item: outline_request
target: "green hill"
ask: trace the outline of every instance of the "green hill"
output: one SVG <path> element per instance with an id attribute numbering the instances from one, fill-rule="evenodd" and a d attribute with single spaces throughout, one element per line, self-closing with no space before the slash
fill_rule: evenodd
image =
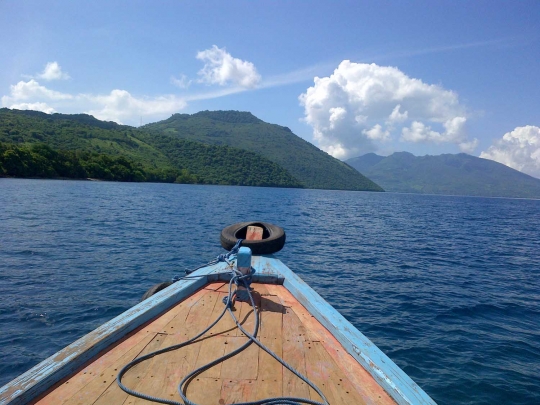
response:
<path id="1" fill-rule="evenodd" d="M 267 123 L 259 119 L 248 112 L 228 111 L 205 111 L 194 114 L 174 114 L 168 119 L 143 126 L 141 130 L 159 134 L 174 136 L 178 138 L 201 142 L 212 145 L 226 145 L 247 150 L 261 155 L 284 168 L 307 188 L 383 191 L 381 187 L 359 173 L 348 165 L 334 158 L 292 133 L 289 128 Z"/>
<path id="2" fill-rule="evenodd" d="M 386 157 L 370 154 L 350 159 L 346 162 L 361 171 L 389 191 L 398 192 L 501 197 L 532 198 L 540 198 L 540 180 L 520 172 L 494 161 L 480 158 L 465 154 L 446 154 L 435 156 L 423 156 L 417 157 L 407 152 L 399 152 Z"/>
<path id="3" fill-rule="evenodd" d="M 93 117 L 85 114 L 68 115 L 64 114 L 49 114 L 33 111 L 21 111 L 2 108 L 0 112 L 0 174 L 21 177 L 69 177 L 73 178 L 96 177 L 110 180 L 139 181 L 194 182 L 206 184 L 232 184 L 258 186 L 301 187 L 301 183 L 279 165 L 253 152 L 224 146 L 208 145 L 175 137 L 150 135 L 135 128 L 97 120 Z M 81 168 L 72 171 L 67 166 Z"/>

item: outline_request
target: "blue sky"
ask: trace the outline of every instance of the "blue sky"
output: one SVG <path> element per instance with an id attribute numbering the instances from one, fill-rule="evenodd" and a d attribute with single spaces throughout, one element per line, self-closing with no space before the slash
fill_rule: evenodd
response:
<path id="1" fill-rule="evenodd" d="M 189 113 L 215 109 L 248 111 L 267 122 L 288 126 L 293 132 L 342 160 L 369 152 L 384 154 L 405 150 L 417 155 L 464 152 L 496 160 L 535 176 L 540 177 L 540 1 L 477 1 L 471 2 L 437 1 L 392 2 L 380 1 L 98 1 L 93 2 L 0 0 L 0 94 L 2 107 L 37 109 L 49 112 L 71 113 L 88 112 L 99 118 L 134 125 L 165 119 L 175 112 Z"/>

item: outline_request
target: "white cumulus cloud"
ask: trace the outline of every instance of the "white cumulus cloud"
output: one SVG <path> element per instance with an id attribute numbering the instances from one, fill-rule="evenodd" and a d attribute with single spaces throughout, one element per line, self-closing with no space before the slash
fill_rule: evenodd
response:
<path id="1" fill-rule="evenodd" d="M 49 114 L 56 112 L 54 108 L 50 106 L 45 103 L 39 102 L 35 102 L 37 103 L 24 103 L 12 104 L 9 108 L 13 109 L 22 110 L 29 110 L 40 111 Z"/>
<path id="2" fill-rule="evenodd" d="M 464 151 L 471 152 L 478 141 L 468 139 L 465 131 L 466 113 L 464 106 L 460 104 L 457 94 L 440 86 L 427 84 L 417 79 L 408 76 L 395 67 L 386 67 L 373 64 L 354 63 L 345 59 L 329 77 L 315 77 L 314 84 L 299 99 L 305 110 L 305 121 L 313 127 L 314 139 L 322 149 L 338 158 L 348 158 L 356 154 L 377 150 L 379 143 L 388 141 L 396 137 L 405 142 L 415 142 L 454 143 Z"/>
<path id="3" fill-rule="evenodd" d="M 535 177 L 540 178 L 540 128 L 536 126 L 530 126 L 518 127 L 512 131 L 505 134 L 485 151 L 481 152 L 480 157 L 493 160 Z"/>
<path id="4" fill-rule="evenodd" d="M 47 63 L 42 73 L 38 74 L 36 78 L 42 79 L 47 81 L 58 80 L 66 80 L 70 78 L 70 77 L 67 73 L 63 72 L 59 64 L 55 61 L 56 62 L 51 62 Z"/>
<path id="5" fill-rule="evenodd" d="M 10 96 L 2 96 L 2 105 L 6 107 L 18 101 L 23 101 L 35 99 L 56 100 L 62 100 L 73 99 L 72 95 L 55 91 L 47 88 L 41 85 L 35 79 L 30 79 L 28 82 L 22 81 L 10 86 Z"/>
<path id="6" fill-rule="evenodd" d="M 93 107 L 85 112 L 101 120 L 109 120 L 121 123 L 125 120 L 133 120 L 141 116 L 146 117 L 173 113 L 185 108 L 186 104 L 185 100 L 172 95 L 153 97 L 135 97 L 125 90 L 116 89 L 105 95 L 81 95 L 77 97 L 86 104 L 91 103 Z"/>
<path id="7" fill-rule="evenodd" d="M 89 94 L 71 94 L 58 92 L 42 85 L 33 78 L 28 81 L 22 81 L 10 87 L 10 93 L 1 98 L 1 106 L 16 109 L 24 109 L 42 111 L 48 113 L 59 111 L 76 113 L 85 112 L 103 120 L 109 120 L 121 123 L 137 124 L 141 117 L 160 118 L 183 109 L 187 104 L 184 99 L 174 95 L 163 95 L 151 97 L 142 96 L 135 96 L 124 90 L 115 89 L 108 94 L 101 95 Z"/>
<path id="8" fill-rule="evenodd" d="M 408 118 L 408 111 L 403 112 L 405 113 L 400 113 L 401 105 L 399 104 L 394 107 L 394 108 L 389 116 L 387 120 L 387 125 L 391 125 L 395 123 L 400 123 L 406 121 Z"/>
<path id="9" fill-rule="evenodd" d="M 464 135 L 463 127 L 467 119 L 458 116 L 452 119 L 445 121 L 442 125 L 445 131 L 439 132 L 432 130 L 432 128 L 418 121 L 413 121 L 410 127 L 406 127 L 402 128 L 402 140 L 412 142 L 428 142 L 441 143 L 445 142 L 456 143 L 462 151 L 470 153 L 477 147 L 478 142 L 477 138 L 469 142 Z"/>
<path id="10" fill-rule="evenodd" d="M 390 136 L 390 131 L 388 130 L 383 130 L 382 126 L 378 124 L 377 124 L 368 130 L 366 129 L 361 132 L 369 138 L 369 139 L 376 140 L 387 140 Z"/>
<path id="11" fill-rule="evenodd" d="M 226 85 L 231 84 L 240 86 L 244 88 L 254 88 L 260 83 L 261 77 L 257 71 L 253 63 L 235 58 L 224 49 L 218 47 L 214 44 L 212 48 L 198 52 L 196 57 L 205 63 L 203 68 L 198 72 L 201 82 L 209 84 L 213 84 Z"/>

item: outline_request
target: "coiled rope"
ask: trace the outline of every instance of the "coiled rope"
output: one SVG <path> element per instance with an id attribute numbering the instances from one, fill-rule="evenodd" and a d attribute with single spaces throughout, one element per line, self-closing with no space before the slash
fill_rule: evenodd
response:
<path id="1" fill-rule="evenodd" d="M 198 405 L 187 398 L 187 385 L 198 375 L 212 367 L 240 353 L 252 344 L 256 344 L 294 374 L 310 386 L 322 398 L 323 402 L 319 402 L 304 398 L 286 397 L 278 397 L 249 402 L 237 403 L 237 405 L 299 405 L 303 404 L 316 405 L 329 405 L 328 401 L 319 388 L 306 377 L 302 375 L 257 339 L 257 335 L 259 327 L 259 314 L 248 283 L 246 281 L 252 274 L 243 275 L 239 271 L 232 269 L 233 274 L 228 286 L 228 293 L 223 311 L 211 325 L 195 336 L 181 343 L 158 350 L 135 359 L 122 368 L 117 376 L 117 384 L 124 391 L 129 394 L 149 401 L 173 405 Z M 127 387 L 122 383 L 122 378 L 131 368 L 140 363 L 156 356 L 188 345 L 196 341 L 218 323 L 228 310 L 237 327 L 250 339 L 246 343 L 237 349 L 194 370 L 184 377 L 178 386 L 178 391 L 184 403 L 152 396 L 138 392 Z M 232 311 L 232 306 L 236 297 L 239 283 L 244 285 L 248 294 L 255 318 L 254 332 L 251 334 L 244 329 Z M 230 252 L 220 256 L 212 262 L 226 261 L 230 264 L 229 259 L 238 252 L 242 240 L 239 240 Z M 232 289 L 233 284 L 237 287 Z"/>
<path id="2" fill-rule="evenodd" d="M 192 269 L 186 269 L 185 271 L 186 275 L 188 275 L 199 269 L 209 266 L 214 265 L 220 262 L 227 262 L 229 265 L 230 263 L 229 259 L 237 254 L 243 239 L 239 239 L 234 246 L 229 252 L 219 255 L 213 260 L 196 268 Z M 174 282 L 183 279 L 184 279 L 189 277 L 183 277 L 175 276 L 173 279 Z"/>

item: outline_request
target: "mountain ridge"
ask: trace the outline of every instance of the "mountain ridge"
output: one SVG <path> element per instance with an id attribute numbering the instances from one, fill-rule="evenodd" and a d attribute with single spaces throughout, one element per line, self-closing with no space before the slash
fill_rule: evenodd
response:
<path id="1" fill-rule="evenodd" d="M 277 164 L 252 152 L 232 147 L 204 144 L 187 140 L 181 140 L 170 137 L 155 139 L 133 127 L 98 120 L 88 114 L 49 114 L 33 111 L 2 108 L 0 112 L 0 175 L 20 177 L 66 177 L 60 173 L 73 172 L 64 168 L 66 160 L 75 159 L 73 164 L 84 168 L 73 173 L 73 178 L 96 177 L 96 173 L 105 173 L 104 177 L 97 177 L 109 180 L 136 181 L 187 182 L 191 183 L 286 187 L 302 187 L 301 183 Z M 117 167 L 117 172 L 125 169 L 135 171 L 134 175 L 111 175 L 106 171 L 113 168 L 120 163 L 124 168 Z M 96 163 L 106 165 L 96 170 L 90 168 Z M 41 143 L 52 149 L 52 154 L 40 147 Z M 61 159 L 47 159 L 46 155 L 57 156 Z"/>
<path id="2" fill-rule="evenodd" d="M 164 130 L 146 126 L 138 128 L 100 120 L 88 114 L 49 114 L 37 111 L 0 108 L 0 143 L 4 143 L 0 159 L 0 175 L 42 176 L 46 173 L 51 176 L 61 168 L 60 172 L 70 172 L 64 166 L 71 159 L 78 160 L 77 164 L 83 168 L 77 172 L 79 177 L 94 163 L 110 165 L 121 164 L 128 170 L 137 171 L 136 175 L 107 175 L 106 179 L 139 179 L 133 181 L 162 181 L 195 182 L 203 184 L 223 184 L 236 185 L 383 191 L 380 187 L 346 164 L 331 157 L 306 141 L 293 134 L 289 128 L 266 123 L 250 113 L 235 111 L 203 111 L 193 114 L 174 114 L 168 119 L 154 124 L 190 122 L 183 136 L 178 136 L 176 128 L 170 126 Z M 274 151 L 289 150 L 287 159 L 270 159 L 264 151 Z M 48 158 L 40 153 L 57 156 L 60 161 L 48 162 L 47 170 L 36 168 Z M 238 136 L 238 128 L 245 132 L 246 128 L 253 130 L 253 125 L 258 129 L 243 141 Z M 52 149 L 51 153 L 35 145 L 40 143 Z M 105 173 L 108 167 L 102 167 L 99 171 L 86 171 L 89 173 Z M 265 139 L 263 146 L 253 147 L 261 138 Z M 9 158 L 9 170 L 1 162 Z M 18 166 L 29 166 L 23 170 L 14 170 Z M 291 173 L 290 167 L 297 168 L 295 175 Z M 310 178 L 312 182 L 306 182 L 304 178 Z M 128 160 L 118 160 L 121 156 Z"/>
<path id="3" fill-rule="evenodd" d="M 259 154 L 283 167 L 307 188 L 338 189 L 376 191 L 384 191 L 381 187 L 355 170 L 347 164 L 334 158 L 316 147 L 307 141 L 295 135 L 289 128 L 274 124 L 266 123 L 248 112 L 232 111 L 201 111 L 193 114 L 174 114 L 167 119 L 143 126 L 141 130 L 168 135 L 214 145 L 225 145 L 237 147 Z"/>
<path id="4" fill-rule="evenodd" d="M 370 154 L 348 159 L 347 163 L 375 181 L 388 191 L 395 192 L 481 196 L 492 197 L 540 198 L 540 180 L 494 161 L 477 157 L 463 153 L 457 154 L 451 154 L 416 156 L 408 152 L 397 152 L 387 157 Z"/>

